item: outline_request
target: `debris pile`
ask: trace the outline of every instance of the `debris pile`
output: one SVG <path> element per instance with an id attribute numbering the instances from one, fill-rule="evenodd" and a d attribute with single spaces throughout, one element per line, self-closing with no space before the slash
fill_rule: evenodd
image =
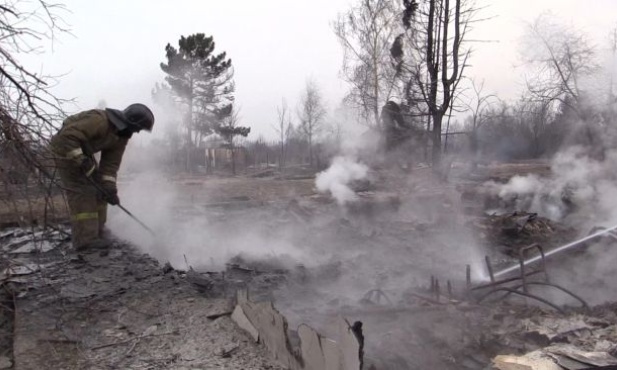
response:
<path id="1" fill-rule="evenodd" d="M 600 309 L 594 315 L 576 314 L 561 316 L 545 313 L 539 314 L 520 320 L 507 319 L 509 325 L 505 325 L 495 334 L 510 337 L 510 348 L 502 351 L 503 354 L 496 356 L 493 360 L 494 368 L 502 370 L 516 369 L 537 370 L 541 369 L 570 370 L 587 369 L 606 366 L 617 366 L 617 323 L 613 312 Z M 513 348 L 511 344 L 518 340 L 518 348 Z M 612 317 L 607 319 L 607 314 Z M 521 334 L 512 335 L 517 332 Z"/>
<path id="2" fill-rule="evenodd" d="M 575 238 L 576 232 L 573 228 L 567 227 L 558 223 L 537 215 L 536 213 L 518 212 L 512 212 L 501 215 L 491 215 L 474 218 L 469 224 L 476 232 L 479 237 L 485 244 L 494 248 L 499 248 L 501 252 L 511 256 L 518 256 L 520 249 L 535 243 L 542 245 L 548 249 L 565 243 Z"/>

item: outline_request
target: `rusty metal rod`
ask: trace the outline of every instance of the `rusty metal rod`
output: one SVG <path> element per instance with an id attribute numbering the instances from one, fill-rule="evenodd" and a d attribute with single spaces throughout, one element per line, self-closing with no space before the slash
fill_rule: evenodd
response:
<path id="1" fill-rule="evenodd" d="M 494 282 L 481 285 L 473 287 L 469 290 L 474 291 L 488 288 L 492 288 L 496 286 L 516 281 L 521 280 L 521 276 L 517 276 L 515 277 L 509 278 L 501 280 L 498 280 Z M 527 277 L 537 274 L 542 273 L 542 271 L 540 270 L 534 270 L 536 271 L 531 271 L 527 273 L 526 274 Z"/>
<path id="2" fill-rule="evenodd" d="M 531 298 L 543 303 L 553 308 L 562 314 L 565 313 L 562 308 L 558 306 L 543 298 L 536 296 L 532 294 L 519 291 L 511 288 L 502 287 L 493 290 L 489 292 L 476 301 L 479 303 L 490 295 L 500 291 L 504 291 L 513 294 L 520 295 L 524 297 Z M 506 296 L 502 297 L 503 300 Z"/>
<path id="3" fill-rule="evenodd" d="M 495 281 L 495 276 L 493 270 L 492 264 L 491 264 L 489 256 L 487 256 L 489 255 L 485 256 L 485 260 L 487 269 L 490 279 L 490 280 L 493 284 Z"/>
<path id="4" fill-rule="evenodd" d="M 471 279 L 471 267 L 468 263 L 466 266 L 466 285 L 468 292 L 471 288 L 471 284 L 472 286 Z"/>
<path id="5" fill-rule="evenodd" d="M 590 308 L 586 301 L 584 300 L 579 296 L 568 290 L 567 289 L 555 284 L 547 282 L 529 282 L 525 283 L 528 285 L 532 285 L 547 286 L 555 288 L 571 296 L 580 302 L 583 308 L 587 310 L 591 309 Z M 511 289 L 519 289 L 523 286 L 521 285 L 517 285 L 519 286 L 512 287 Z M 503 296 L 502 299 L 504 299 L 511 293 L 509 293 Z"/>

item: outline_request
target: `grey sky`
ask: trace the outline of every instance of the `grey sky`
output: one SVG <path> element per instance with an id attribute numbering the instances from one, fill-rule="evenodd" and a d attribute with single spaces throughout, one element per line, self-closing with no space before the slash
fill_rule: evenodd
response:
<path id="1" fill-rule="evenodd" d="M 76 97 L 79 108 L 91 108 L 104 98 L 109 106 L 120 107 L 135 101 L 150 103 L 150 89 L 165 78 L 158 65 L 164 60 L 164 47 L 168 42 L 175 45 L 180 36 L 200 32 L 214 36 L 218 51 L 226 51 L 233 61 L 237 91 L 236 98 L 241 108 L 242 124 L 253 126 L 253 138 L 262 133 L 267 137 L 273 137 L 271 126 L 276 121 L 276 107 L 284 96 L 293 107 L 308 76 L 313 77 L 321 87 L 331 109 L 336 107 L 345 92 L 346 86 L 338 77 L 342 54 L 329 24 L 338 13 L 347 9 L 352 0 L 272 0 L 250 1 L 208 0 L 109 0 L 105 1 L 63 0 L 70 12 L 64 17 L 75 36 L 62 35 L 53 52 L 38 57 L 32 66 L 51 74 L 66 74 L 55 91 L 62 97 Z M 498 42 L 476 44 L 469 75 L 486 82 L 486 90 L 507 98 L 516 97 L 522 86 L 522 70 L 518 68 L 519 42 L 525 23 L 531 21 L 543 11 L 550 10 L 564 20 L 589 33 L 599 45 L 606 42 L 610 29 L 617 24 L 617 0 L 479 0 L 479 6 L 487 5 L 479 17 L 496 17 L 477 25 L 471 37 L 475 39 L 494 40 Z"/>

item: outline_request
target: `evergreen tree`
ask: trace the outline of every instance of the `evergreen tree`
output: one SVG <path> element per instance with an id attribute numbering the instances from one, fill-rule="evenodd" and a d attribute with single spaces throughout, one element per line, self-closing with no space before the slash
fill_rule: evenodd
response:
<path id="1" fill-rule="evenodd" d="M 231 160 L 232 168 L 232 173 L 236 175 L 236 147 L 235 138 L 238 136 L 247 137 L 251 130 L 251 127 L 238 126 L 239 120 L 239 111 L 231 104 L 230 104 L 218 110 L 217 115 L 219 122 L 215 128 L 215 131 L 222 136 L 225 142 L 225 146 L 232 152 Z"/>
<path id="2" fill-rule="evenodd" d="M 169 44 L 165 47 L 167 63 L 161 63 L 161 68 L 167 75 L 165 79 L 175 100 L 181 107 L 183 114 L 182 120 L 185 131 L 186 157 L 186 170 L 192 170 L 194 165 L 191 159 L 191 149 L 199 145 L 203 137 L 212 133 L 220 118 L 219 110 L 233 102 L 235 89 L 233 79 L 233 69 L 231 59 L 227 58 L 225 51 L 215 55 L 215 43 L 212 36 L 208 37 L 201 33 L 180 37 L 177 49 Z"/>

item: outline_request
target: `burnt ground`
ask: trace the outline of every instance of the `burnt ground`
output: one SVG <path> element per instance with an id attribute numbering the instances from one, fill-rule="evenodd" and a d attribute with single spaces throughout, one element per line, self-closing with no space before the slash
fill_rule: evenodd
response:
<path id="1" fill-rule="evenodd" d="M 0 368 L 5 368 L 11 364 L 11 360 L 13 357 L 13 341 L 14 319 L 14 314 L 15 310 L 14 303 L 14 298 L 12 292 L 4 287 L 0 291 Z"/>
<path id="2" fill-rule="evenodd" d="M 383 171 L 374 173 L 376 186 L 365 188 L 356 203 L 342 208 L 326 196 L 315 194 L 312 179 L 284 180 L 274 178 L 177 178 L 173 185 L 179 194 L 167 209 L 167 227 L 176 228 L 195 222 L 188 231 L 197 237 L 196 247 L 183 246 L 185 230 L 161 237 L 162 241 L 177 240 L 176 244 L 157 245 L 137 242 L 142 251 L 162 260 L 159 264 L 121 243 L 105 257 L 95 253 L 78 260 L 65 246 L 51 251 L 58 265 L 45 265 L 33 282 L 12 284 L 17 310 L 36 315 L 28 320 L 35 332 L 24 330 L 22 337 L 51 347 L 45 358 L 53 358 L 54 353 L 73 353 L 69 359 L 76 368 L 96 368 L 97 364 L 119 368 L 182 368 L 215 366 L 240 369 L 273 367 L 266 354 L 238 332 L 226 316 L 209 321 L 206 316 L 230 309 L 228 297 L 238 288 L 248 287 L 254 300 L 272 300 L 289 321 L 291 330 L 306 322 L 328 336 L 336 316 L 364 322 L 366 364 L 379 369 L 484 369 L 496 354 L 522 354 L 554 343 L 570 342 L 588 350 L 612 351 L 616 344 L 617 321 L 610 305 L 597 307 L 592 312 L 582 311 L 574 299 L 559 299 L 559 303 L 571 307 L 560 313 L 545 305 L 519 299 L 497 300 L 493 295 L 480 303 L 466 296 L 465 265 L 471 265 L 475 281 L 484 276 L 483 256 L 490 255 L 496 265 L 514 263 L 517 249 L 535 240 L 554 247 L 579 231 L 530 215 L 483 215 L 477 212 L 476 198 L 461 199 L 461 187 L 472 187 L 491 177 L 490 166 L 480 179 L 453 173 L 450 183 L 433 180 L 428 169 L 415 169 L 411 174 Z M 544 164 L 510 165 L 510 174 L 546 170 Z M 441 281 L 441 294 L 438 298 L 430 289 L 432 275 Z M 163 268 L 163 261 L 170 259 L 178 270 L 196 269 L 187 273 Z M 140 212 L 158 231 L 164 226 Z M 558 320 L 583 323 L 576 327 L 554 323 Z M 16 338 L 20 337 L 19 327 L 29 328 L 18 316 Z M 553 299 L 553 292 L 537 290 L 537 294 Z M 452 294 L 447 294 L 447 280 L 451 280 Z M 41 328 L 51 328 L 41 339 Z M 508 177 L 498 166 L 500 179 Z M 131 209 L 140 209 L 138 204 L 129 204 Z M 49 273 L 51 278 L 35 283 Z"/>
<path id="3" fill-rule="evenodd" d="M 17 228 L 12 235 L 6 235 L 2 240 L 4 259 L 11 264 L 4 267 L 3 287 L 13 295 L 14 316 L 7 318 L 7 311 L 2 311 L 4 323 L 0 336 L 3 356 L 0 361 L 14 360 L 14 369 L 159 369 L 218 368 L 241 369 L 278 369 L 260 348 L 246 335 L 237 329 L 229 317 L 233 304 L 224 292 L 206 293 L 192 280 L 190 273 L 176 271 L 160 264 L 120 241 L 111 249 L 104 252 L 95 251 L 78 255 L 70 250 L 63 235 L 35 235 L 34 245 L 25 240 L 32 239 L 32 233 Z M 6 335 L 13 326 L 14 331 Z"/>

